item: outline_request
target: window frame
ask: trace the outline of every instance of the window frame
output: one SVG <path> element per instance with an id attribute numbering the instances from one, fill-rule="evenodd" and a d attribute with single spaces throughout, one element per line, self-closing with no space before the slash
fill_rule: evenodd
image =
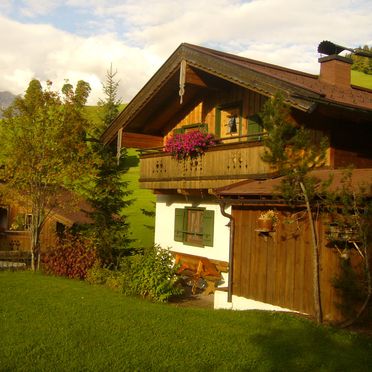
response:
<path id="1" fill-rule="evenodd" d="M 182 208 L 175 208 L 174 240 L 180 242 L 181 242 L 185 245 L 199 247 L 213 247 L 214 233 L 214 211 L 199 207 L 186 207 Z M 195 242 L 188 241 L 187 236 L 195 233 L 189 230 L 188 221 L 189 211 L 199 211 L 203 213 L 201 218 L 202 224 L 201 228 L 202 234 L 201 232 L 202 238 L 200 244 Z"/>
<path id="2" fill-rule="evenodd" d="M 243 118 L 242 114 L 243 110 L 243 106 L 242 101 L 237 101 L 239 102 L 234 102 L 225 104 L 217 105 L 215 108 L 215 133 L 216 137 L 221 138 L 222 136 L 222 125 L 227 125 L 222 123 L 222 111 L 234 110 L 235 108 L 238 112 L 238 115 L 236 116 L 237 120 L 236 127 L 237 125 L 237 132 L 228 133 L 233 136 L 242 136 L 243 124 Z"/>

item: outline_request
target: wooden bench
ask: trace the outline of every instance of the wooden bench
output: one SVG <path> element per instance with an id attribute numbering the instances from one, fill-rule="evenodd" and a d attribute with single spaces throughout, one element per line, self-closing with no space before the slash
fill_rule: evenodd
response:
<path id="1" fill-rule="evenodd" d="M 210 259 L 203 257 L 191 255 L 183 253 L 175 253 L 175 263 L 180 265 L 178 272 L 179 275 L 183 275 L 191 278 L 193 284 L 192 287 L 192 293 L 195 295 L 199 279 L 203 279 L 206 281 L 207 285 L 203 293 L 207 295 L 214 292 L 216 287 L 216 283 L 222 279 L 222 272 L 228 272 L 228 262 Z"/>

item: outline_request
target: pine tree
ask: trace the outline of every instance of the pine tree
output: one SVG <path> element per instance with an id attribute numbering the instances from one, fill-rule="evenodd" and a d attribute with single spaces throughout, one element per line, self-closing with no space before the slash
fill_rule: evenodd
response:
<path id="1" fill-rule="evenodd" d="M 123 180 L 123 175 L 127 172 L 126 159 L 126 150 L 122 149 L 119 157 L 110 146 L 97 141 L 92 143 L 93 151 L 97 160 L 95 171 L 96 175 L 85 191 L 88 200 L 95 210 L 88 215 L 95 221 L 88 229 L 90 236 L 94 238 L 99 256 L 103 264 L 107 266 L 117 266 L 121 256 L 128 254 L 129 250 L 128 245 L 131 240 L 128 237 L 128 230 L 129 226 L 126 219 L 124 210 L 132 201 L 127 199 L 131 193 L 127 188 L 128 183 Z M 114 80 L 118 71 L 113 72 L 111 65 L 106 75 L 106 82 L 102 84 L 105 98 L 99 100 L 99 105 L 101 109 L 101 123 L 96 129 L 96 134 L 100 135 L 111 123 L 119 112 L 119 107 L 121 100 L 117 98 L 117 94 L 119 83 Z"/>
<path id="2" fill-rule="evenodd" d="M 99 107 L 101 108 L 100 115 L 102 125 L 100 128 L 101 131 L 105 130 L 112 122 L 116 118 L 120 111 L 119 108 L 122 102 L 122 98 L 118 98 L 118 90 L 120 81 L 116 81 L 115 78 L 117 74 L 117 70 L 113 71 L 112 65 L 111 63 L 110 69 L 106 71 L 105 83 L 102 83 L 103 91 L 106 99 L 100 99 L 98 103 Z"/>

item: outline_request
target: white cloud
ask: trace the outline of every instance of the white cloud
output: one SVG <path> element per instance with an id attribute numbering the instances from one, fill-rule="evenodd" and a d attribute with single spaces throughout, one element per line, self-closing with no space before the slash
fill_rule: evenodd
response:
<path id="1" fill-rule="evenodd" d="M 16 7 L 17 1 L 13 0 L 13 12 L 23 9 L 37 23 L 39 15 L 52 17 L 63 6 L 64 15 L 71 13 L 71 19 L 77 20 L 79 36 L 46 25 L 24 24 L 0 16 L 0 38 L 2 47 L 0 53 L 0 90 L 10 90 L 18 94 L 25 90 L 30 76 L 44 80 L 49 79 L 61 85 L 66 77 L 73 83 L 78 79 L 85 79 L 91 83 L 93 90 L 90 102 L 95 103 L 101 94 L 101 83 L 111 62 L 118 71 L 121 93 L 126 101 L 132 97 L 181 42 L 187 42 L 207 46 L 248 57 L 314 73 L 318 73 L 317 54 L 316 48 L 319 42 L 327 39 L 346 46 L 353 47 L 366 44 L 372 45 L 372 1 L 368 0 L 263 0 L 242 1 L 234 0 L 124 0 L 26 0 Z M 1 8 L 9 10 L 9 0 L 3 0 Z"/>
<path id="2" fill-rule="evenodd" d="M 107 68 L 112 64 L 118 71 L 118 79 L 120 79 L 120 93 L 126 101 L 132 97 L 150 76 L 151 71 L 158 67 L 156 57 L 141 49 L 128 47 L 118 40 L 115 35 L 109 34 L 84 38 L 72 35 L 55 29 L 47 25 L 25 25 L 0 17 L 0 35 L 7 35 L 7 37 L 1 37 L 2 50 L 0 54 L 0 68 L 2 72 L 0 76 L 0 90 L 9 90 L 17 94 L 24 92 L 30 79 L 37 78 L 43 81 L 49 80 L 53 81 L 55 87 L 60 87 L 67 78 L 73 85 L 80 79 L 88 81 L 92 86 L 92 93 L 90 99 L 90 104 L 95 104 L 102 93 L 101 83 L 104 79 Z"/>

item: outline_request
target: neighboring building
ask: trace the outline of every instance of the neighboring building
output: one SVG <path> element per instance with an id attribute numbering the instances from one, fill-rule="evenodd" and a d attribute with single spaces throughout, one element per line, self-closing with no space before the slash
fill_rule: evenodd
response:
<path id="1" fill-rule="evenodd" d="M 31 240 L 31 235 L 30 228 L 32 219 L 32 215 L 26 202 L 14 202 L 0 206 L 0 251 L 30 251 Z M 92 210 L 86 201 L 69 192 L 64 192 L 61 196 L 64 207 L 54 208 L 47 218 L 41 234 L 41 250 L 43 251 L 50 247 L 54 246 L 57 238 L 62 235 L 67 227 L 71 227 L 75 224 L 82 224 L 91 223 L 91 219 L 87 216 L 87 212 Z"/>
<path id="2" fill-rule="evenodd" d="M 121 146 L 143 148 L 140 158 L 140 187 L 153 190 L 157 198 L 156 207 L 155 243 L 179 253 L 229 262 L 230 270 L 224 277 L 228 291 L 215 291 L 215 307 L 286 309 L 313 314 L 310 243 L 308 239 L 306 222 L 300 227 L 304 232 L 301 236 L 283 227 L 272 233 L 264 234 L 257 230 L 257 217 L 261 211 L 276 206 L 270 200 L 272 192 L 270 181 L 275 175 L 269 165 L 261 161 L 263 133 L 258 116 L 266 100 L 277 92 L 281 92 L 292 109 L 292 117 L 298 123 L 312 130 L 315 142 L 324 135 L 328 137 L 330 145 L 327 151 L 326 169 L 335 169 L 350 165 L 368 170 L 362 173 L 362 179 L 371 175 L 367 168 L 372 168 L 372 91 L 350 85 L 351 61 L 338 55 L 320 58 L 320 76 L 313 75 L 189 44 L 181 44 L 178 48 L 133 99 L 102 136 L 103 142 Z M 196 129 L 206 130 L 220 139 L 220 143 L 208 149 L 201 157 L 185 160 L 176 160 L 162 150 L 165 140 L 174 133 L 192 131 Z M 329 281 L 336 271 L 331 268 L 337 257 L 333 250 L 323 247 L 321 280 L 325 319 L 335 319 L 339 316 L 334 306 L 335 292 Z M 234 232 L 231 228 L 232 218 L 235 222 Z"/>

